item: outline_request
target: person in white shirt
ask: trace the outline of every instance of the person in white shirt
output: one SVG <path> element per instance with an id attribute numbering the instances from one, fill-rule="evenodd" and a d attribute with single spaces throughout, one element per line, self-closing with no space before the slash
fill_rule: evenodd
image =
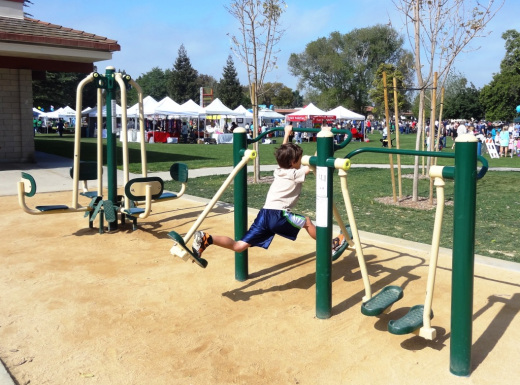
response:
<path id="1" fill-rule="evenodd" d="M 316 228 L 309 217 L 293 213 L 292 209 L 298 201 L 306 175 L 310 172 L 310 167 L 301 165 L 303 150 L 297 145 L 289 142 L 289 138 L 292 134 L 292 126 L 288 125 L 285 129 L 284 143 L 276 150 L 275 155 L 279 167 L 274 172 L 274 179 L 268 192 L 264 206 L 259 212 L 254 222 L 241 240 L 236 241 L 228 236 L 213 235 L 200 231 L 195 232 L 192 248 L 194 253 L 200 258 L 204 250 L 212 244 L 237 252 L 242 252 L 252 246 L 268 249 L 275 235 L 279 235 L 294 241 L 297 237 L 300 230 L 304 228 L 312 238 L 316 240 Z M 333 240 L 333 245 L 340 244 L 345 241 L 343 235 L 341 235 Z"/>

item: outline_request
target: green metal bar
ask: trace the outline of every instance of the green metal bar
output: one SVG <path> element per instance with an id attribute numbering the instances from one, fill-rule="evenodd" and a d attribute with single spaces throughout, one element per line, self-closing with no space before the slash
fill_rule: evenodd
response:
<path id="1" fill-rule="evenodd" d="M 477 156 L 477 139 L 470 135 L 464 135 L 456 138 L 455 153 L 454 208 L 454 228 L 452 266 L 451 332 L 450 355 L 450 372 L 458 376 L 466 376 L 470 375 L 472 335 L 474 261 L 476 193 L 477 170 L 476 166 Z"/>
<path id="2" fill-rule="evenodd" d="M 332 267 L 332 251 L 331 247 L 332 233 L 332 228 L 331 224 L 332 218 L 333 174 L 334 168 L 328 167 L 327 160 L 333 156 L 334 150 L 333 136 L 331 132 L 323 131 L 317 135 L 317 153 L 316 176 L 316 215 L 316 314 L 317 318 L 322 319 L 330 318 L 332 313 L 332 281 L 331 277 Z"/>
<path id="3" fill-rule="evenodd" d="M 106 76 L 106 118 L 107 140 L 107 176 L 108 182 L 107 186 L 108 190 L 108 198 L 115 206 L 117 201 L 117 167 L 116 148 L 117 142 L 115 132 L 112 130 L 116 127 L 112 127 L 112 114 L 117 112 L 112 111 L 112 101 L 115 100 L 115 89 L 116 85 L 115 78 L 115 68 L 110 66 L 106 68 L 105 78 Z M 109 228 L 112 230 L 117 229 L 117 221 L 109 223 Z M 101 132 L 101 129 L 98 129 L 98 136 Z"/>
<path id="4" fill-rule="evenodd" d="M 334 134 L 345 134 L 346 136 L 344 140 L 340 144 L 334 145 L 334 151 L 344 148 L 352 139 L 352 134 L 350 130 L 346 129 L 333 129 L 330 131 Z M 282 132 L 284 131 L 284 127 L 275 127 L 265 132 L 260 134 L 254 139 L 249 139 L 247 143 L 254 143 L 260 141 L 268 135 L 277 131 Z M 322 129 L 308 128 L 293 128 L 293 132 L 303 132 L 314 133 L 318 134 Z"/>
<path id="5" fill-rule="evenodd" d="M 455 153 L 447 153 L 428 151 L 424 151 L 410 150 L 391 148 L 393 149 L 383 148 L 360 148 L 351 152 L 344 157 L 347 158 L 351 158 L 362 153 L 366 152 L 388 154 L 410 155 L 415 156 L 427 156 L 443 158 L 455 158 Z"/>
<path id="6" fill-rule="evenodd" d="M 392 154 L 406 155 L 417 156 L 425 156 L 443 158 L 455 158 L 455 153 L 447 153 L 427 151 L 406 150 L 402 149 L 373 148 L 360 148 L 351 152 L 344 157 L 347 158 L 351 158 L 362 153 L 367 152 L 375 153 Z M 482 167 L 477 175 L 477 179 L 481 178 L 487 173 L 488 167 L 488 162 L 483 156 L 479 156 L 475 158 L 482 163 Z M 449 177 L 450 173 L 449 172 L 443 177 Z"/>
<path id="7" fill-rule="evenodd" d="M 247 230 L 247 166 L 239 171 L 235 177 L 234 182 L 234 224 L 235 240 L 240 240 L 245 234 Z M 241 162 L 244 151 L 247 147 L 247 137 L 245 128 L 236 128 L 233 132 L 233 161 L 235 167 Z M 248 279 L 248 251 L 246 250 L 240 253 L 235 252 L 235 279 L 238 281 L 244 281 Z"/>

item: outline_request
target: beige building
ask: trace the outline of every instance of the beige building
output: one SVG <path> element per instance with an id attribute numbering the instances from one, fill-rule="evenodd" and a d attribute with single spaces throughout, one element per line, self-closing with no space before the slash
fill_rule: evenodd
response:
<path id="1" fill-rule="evenodd" d="M 32 79 L 42 79 L 48 71 L 89 73 L 93 71 L 95 62 L 112 59 L 112 52 L 121 50 L 117 41 L 93 34 L 25 17 L 23 10 L 23 0 L 0 0 L 0 162 L 34 162 L 34 146 L 32 120 L 33 97 Z"/>

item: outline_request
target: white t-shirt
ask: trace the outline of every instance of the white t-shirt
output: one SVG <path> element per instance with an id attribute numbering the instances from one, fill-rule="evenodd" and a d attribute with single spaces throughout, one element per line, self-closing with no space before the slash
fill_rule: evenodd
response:
<path id="1" fill-rule="evenodd" d="M 274 180 L 268 192 L 265 203 L 263 208 L 267 209 L 284 210 L 289 210 L 296 205 L 301 192 L 302 184 L 305 180 L 305 168 L 296 169 L 292 168 L 286 169 L 278 167 L 274 172 Z"/>

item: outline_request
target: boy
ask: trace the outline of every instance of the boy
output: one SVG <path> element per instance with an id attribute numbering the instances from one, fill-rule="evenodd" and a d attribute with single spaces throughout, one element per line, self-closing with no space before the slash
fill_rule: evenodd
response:
<path id="1" fill-rule="evenodd" d="M 254 222 L 241 240 L 236 241 L 229 237 L 225 236 L 211 235 L 198 230 L 195 234 L 192 248 L 194 253 L 199 257 L 208 246 L 212 244 L 237 252 L 241 252 L 252 246 L 268 248 L 275 234 L 277 234 L 294 241 L 301 228 L 305 229 L 312 238 L 316 240 L 316 227 L 309 218 L 290 212 L 297 203 L 305 177 L 310 171 L 308 166 L 301 166 L 301 162 L 303 150 L 298 146 L 288 141 L 292 133 L 292 126 L 286 126 L 283 144 L 274 152 L 279 167 L 274 172 L 274 180 L 268 192 L 264 206 L 260 211 Z M 334 243 L 341 244 L 343 239 L 335 240 Z"/>

